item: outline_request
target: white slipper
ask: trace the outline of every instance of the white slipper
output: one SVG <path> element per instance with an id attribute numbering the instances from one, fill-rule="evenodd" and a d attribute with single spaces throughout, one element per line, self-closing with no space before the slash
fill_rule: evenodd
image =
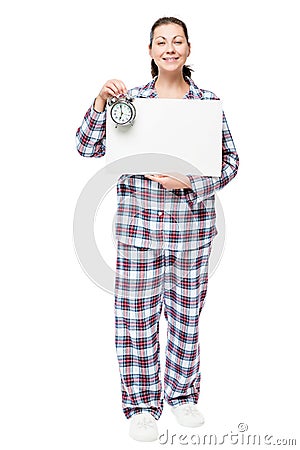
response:
<path id="1" fill-rule="evenodd" d="M 190 403 L 186 403 L 175 407 L 172 407 L 171 409 L 176 418 L 178 423 L 183 426 L 188 427 L 198 427 L 204 424 L 204 417 L 195 404 Z"/>
<path id="2" fill-rule="evenodd" d="M 130 437 L 138 441 L 153 441 L 158 439 L 158 431 L 156 422 L 157 422 L 151 414 L 147 412 L 144 413 L 134 414 L 131 419 L 130 428 L 129 433 Z"/>

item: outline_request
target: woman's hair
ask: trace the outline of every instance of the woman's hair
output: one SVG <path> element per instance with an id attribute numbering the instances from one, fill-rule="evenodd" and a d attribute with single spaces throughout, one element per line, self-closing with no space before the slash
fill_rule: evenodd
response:
<path id="1" fill-rule="evenodd" d="M 151 29 L 150 36 L 150 48 L 152 48 L 153 37 L 155 29 L 159 26 L 162 25 L 171 24 L 173 23 L 178 25 L 182 27 L 185 36 L 188 43 L 188 45 L 190 45 L 189 41 L 187 28 L 184 22 L 174 17 L 164 17 L 159 19 L 153 24 L 153 25 Z M 158 67 L 155 62 L 153 58 L 151 61 L 151 73 L 153 78 L 158 75 Z M 193 70 L 188 65 L 184 65 L 182 71 L 184 76 L 186 76 L 191 77 L 191 73 Z"/>

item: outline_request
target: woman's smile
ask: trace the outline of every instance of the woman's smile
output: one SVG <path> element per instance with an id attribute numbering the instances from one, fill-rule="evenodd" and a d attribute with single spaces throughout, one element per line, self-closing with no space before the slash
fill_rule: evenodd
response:
<path id="1" fill-rule="evenodd" d="M 173 62 L 178 60 L 180 58 L 178 57 L 163 57 L 162 59 L 167 62 Z"/>

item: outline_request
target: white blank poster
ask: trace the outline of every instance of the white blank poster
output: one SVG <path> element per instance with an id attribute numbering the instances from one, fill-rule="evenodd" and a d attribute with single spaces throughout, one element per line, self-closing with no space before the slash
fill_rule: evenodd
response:
<path id="1" fill-rule="evenodd" d="M 110 108 L 108 108 L 106 127 L 106 157 L 107 164 L 128 156 L 139 155 L 147 153 L 154 153 L 176 157 L 193 165 L 205 176 L 220 176 L 222 164 L 222 106 L 220 100 L 136 98 L 132 101 L 136 109 L 136 117 L 133 126 L 120 126 L 116 127 L 110 116 Z M 131 173 L 149 173 L 149 165 L 147 168 L 147 156 L 141 166 L 140 160 L 137 167 L 132 166 Z M 151 172 L 164 172 L 165 166 L 158 156 L 155 160 L 155 167 L 151 166 Z M 171 161 L 168 170 L 178 172 L 180 168 L 177 160 Z"/>

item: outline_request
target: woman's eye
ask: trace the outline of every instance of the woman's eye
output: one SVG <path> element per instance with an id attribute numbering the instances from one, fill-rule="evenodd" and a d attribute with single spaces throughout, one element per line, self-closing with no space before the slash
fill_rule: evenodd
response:
<path id="1" fill-rule="evenodd" d="M 176 41 L 175 44 L 182 44 L 182 42 L 180 41 Z"/>
<path id="2" fill-rule="evenodd" d="M 159 42 L 158 45 L 163 45 L 165 43 L 163 42 Z"/>

